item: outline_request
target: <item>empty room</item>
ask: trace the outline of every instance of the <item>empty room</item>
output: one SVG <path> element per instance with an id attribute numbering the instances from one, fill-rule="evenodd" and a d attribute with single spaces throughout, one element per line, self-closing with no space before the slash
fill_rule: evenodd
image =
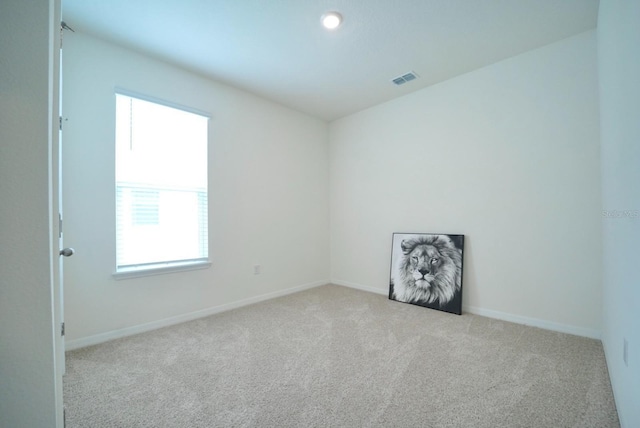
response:
<path id="1" fill-rule="evenodd" d="M 2 5 L 2 149 L 0 177 L 2 197 L 2 258 L 0 427 L 72 427 L 624 427 L 640 426 L 640 297 L 637 243 L 640 231 L 640 3 L 633 0 L 572 0 L 228 1 L 38 0 L 29 6 L 13 0 Z"/>

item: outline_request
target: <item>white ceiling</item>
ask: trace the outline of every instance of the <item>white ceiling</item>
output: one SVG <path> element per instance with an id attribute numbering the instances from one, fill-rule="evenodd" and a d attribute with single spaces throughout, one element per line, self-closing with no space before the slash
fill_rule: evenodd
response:
<path id="1" fill-rule="evenodd" d="M 596 27 L 598 0 L 63 0 L 63 19 L 73 28 L 149 54 L 325 120 L 332 120 L 515 55 Z M 331 10 L 339 11 L 344 17 L 342 27 L 328 32 L 320 24 L 320 15 Z M 391 79 L 409 71 L 417 72 L 420 78 L 400 86 L 392 84 Z"/>

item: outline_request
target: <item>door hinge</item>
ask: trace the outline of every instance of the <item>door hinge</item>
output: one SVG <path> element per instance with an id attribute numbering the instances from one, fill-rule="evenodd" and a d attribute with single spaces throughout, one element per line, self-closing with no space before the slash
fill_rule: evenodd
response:
<path id="1" fill-rule="evenodd" d="M 62 236 L 63 224 L 62 217 L 62 216 L 59 212 L 59 238 L 63 237 Z"/>
<path id="2" fill-rule="evenodd" d="M 64 21 L 61 21 L 60 26 L 60 49 L 62 49 L 63 45 L 63 30 L 68 30 L 72 32 L 75 32 L 72 28 L 67 25 Z"/>
<path id="3" fill-rule="evenodd" d="M 65 324 L 63 321 L 61 324 L 61 336 L 65 337 Z"/>
<path id="4" fill-rule="evenodd" d="M 59 118 L 59 130 L 62 131 L 62 125 L 63 119 L 61 115 Z"/>

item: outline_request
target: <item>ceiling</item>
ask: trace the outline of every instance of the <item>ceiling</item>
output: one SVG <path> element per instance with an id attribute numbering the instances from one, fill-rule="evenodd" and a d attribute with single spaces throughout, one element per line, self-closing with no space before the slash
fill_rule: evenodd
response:
<path id="1" fill-rule="evenodd" d="M 72 28 L 140 51 L 325 120 L 330 121 L 524 52 L 596 27 L 598 0 L 107 0 L 62 0 L 64 21 Z M 339 11 L 345 19 L 337 30 L 327 31 L 320 24 L 321 15 L 330 10 Z M 416 72 L 419 78 L 400 86 L 393 85 L 391 79 L 410 71 Z"/>

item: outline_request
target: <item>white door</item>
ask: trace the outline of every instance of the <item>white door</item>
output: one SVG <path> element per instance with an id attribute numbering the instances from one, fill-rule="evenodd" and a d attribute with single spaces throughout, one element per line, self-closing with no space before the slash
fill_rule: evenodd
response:
<path id="1" fill-rule="evenodd" d="M 51 203 L 50 212 L 52 223 L 51 252 L 52 250 L 53 290 L 54 306 L 53 310 L 54 332 L 56 395 L 56 427 L 64 427 L 64 415 L 62 377 L 65 371 L 65 350 L 63 332 L 63 294 L 60 250 L 62 249 L 62 236 L 60 216 L 62 190 L 60 177 L 61 173 L 60 157 L 61 149 L 61 132 L 54 130 L 60 119 L 61 79 L 61 30 L 60 37 L 54 37 L 54 52 L 60 49 L 60 55 L 53 55 L 52 74 L 52 120 L 51 151 L 52 155 L 51 164 Z M 56 0 L 54 4 L 54 11 L 53 22 L 60 23 L 60 2 Z"/>
<path id="2" fill-rule="evenodd" d="M 73 255 L 74 251 L 72 248 L 64 247 L 64 224 L 62 196 L 63 195 L 62 178 L 62 161 L 63 129 L 64 119 L 62 109 L 62 45 L 63 27 L 61 24 L 60 39 L 59 62 L 59 74 L 58 78 L 59 86 L 59 101 L 58 105 L 59 113 L 59 128 L 57 144 L 54 144 L 53 155 L 54 153 L 53 166 L 53 190 L 54 208 L 58 215 L 58 234 L 57 238 L 59 257 L 58 256 L 57 273 L 54 275 L 56 283 L 55 290 L 56 309 L 57 344 L 56 360 L 57 362 L 57 368 L 63 375 L 65 372 L 64 309 L 64 277 L 63 272 L 64 259 Z"/>

